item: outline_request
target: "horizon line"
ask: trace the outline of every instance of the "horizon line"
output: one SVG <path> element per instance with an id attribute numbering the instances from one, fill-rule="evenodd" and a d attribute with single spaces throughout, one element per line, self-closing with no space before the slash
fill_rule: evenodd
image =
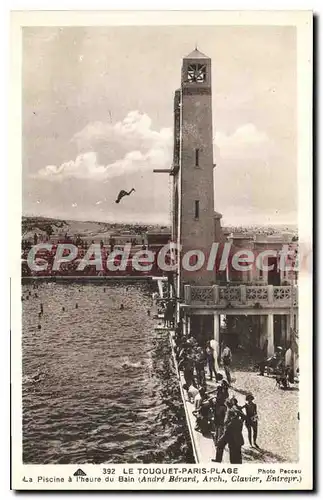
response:
<path id="1" fill-rule="evenodd" d="M 117 221 L 99 220 L 95 219 L 75 218 L 60 218 L 60 217 L 30 214 L 22 214 L 22 217 L 31 218 L 40 218 L 52 220 L 63 221 L 87 222 L 107 224 L 120 224 L 135 225 L 158 226 L 165 226 L 171 228 L 171 223 L 167 222 L 156 222 L 138 221 L 134 222 L 123 220 Z M 271 222 L 266 223 L 234 222 L 226 223 L 220 227 L 240 226 L 245 227 L 251 227 L 256 226 L 260 227 L 277 226 L 294 226 L 298 228 L 297 222 Z"/>

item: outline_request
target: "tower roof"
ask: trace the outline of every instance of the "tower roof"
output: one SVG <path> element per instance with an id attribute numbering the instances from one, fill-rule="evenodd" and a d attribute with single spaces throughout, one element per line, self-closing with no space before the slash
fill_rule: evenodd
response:
<path id="1" fill-rule="evenodd" d="M 210 58 L 201 52 L 200 52 L 196 47 L 194 51 L 193 51 L 184 58 L 185 59 L 210 59 Z"/>

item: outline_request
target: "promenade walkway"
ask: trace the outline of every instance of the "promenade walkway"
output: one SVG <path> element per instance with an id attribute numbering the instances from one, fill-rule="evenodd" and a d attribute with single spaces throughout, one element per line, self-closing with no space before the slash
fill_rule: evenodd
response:
<path id="1" fill-rule="evenodd" d="M 243 462 L 265 463 L 298 462 L 298 389 L 296 384 L 291 390 L 283 391 L 277 387 L 273 378 L 260 376 L 253 372 L 240 370 L 233 372 L 233 383 L 229 390 L 230 396 L 236 397 L 240 406 L 245 404 L 246 393 L 253 392 L 258 409 L 259 420 L 258 443 L 260 450 L 249 446 L 246 427 L 243 428 L 244 445 L 242 449 Z M 183 400 L 195 457 L 197 463 L 209 463 L 215 456 L 215 449 L 212 438 L 205 437 L 199 432 L 195 431 L 195 419 L 193 415 L 194 405 L 186 401 L 182 386 L 185 382 L 181 373 L 177 372 L 179 378 Z M 229 463 L 229 454 L 226 448 L 223 458 L 223 463 Z M 215 382 L 208 381 L 208 391 L 215 387 Z"/>

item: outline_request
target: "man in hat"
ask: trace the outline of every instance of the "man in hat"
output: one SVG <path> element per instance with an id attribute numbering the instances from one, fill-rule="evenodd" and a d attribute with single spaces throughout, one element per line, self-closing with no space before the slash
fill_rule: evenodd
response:
<path id="1" fill-rule="evenodd" d="M 205 387 L 206 385 L 205 372 L 204 368 L 205 364 L 205 354 L 203 349 L 199 346 L 198 346 L 194 348 L 194 363 L 196 372 L 197 380 L 197 385 Z"/>
<path id="2" fill-rule="evenodd" d="M 214 377 L 216 378 L 217 372 L 215 366 L 215 358 L 213 349 L 210 344 L 210 341 L 208 341 L 206 345 L 206 359 L 209 371 L 209 376 L 211 381 L 214 373 Z"/>
<path id="3" fill-rule="evenodd" d="M 230 368 L 232 360 L 232 355 L 230 347 L 226 344 L 223 349 L 221 357 L 223 366 L 228 383 L 231 385 L 231 377 Z"/>
<path id="4" fill-rule="evenodd" d="M 183 355 L 178 364 L 178 369 L 183 372 L 185 383 L 189 388 L 191 385 L 194 381 L 194 362 L 190 353 L 186 351 Z"/>
<path id="5" fill-rule="evenodd" d="M 244 443 L 242 432 L 243 422 L 245 418 L 244 414 L 238 406 L 236 398 L 232 398 L 226 401 L 227 410 L 224 425 L 224 432 L 217 443 L 216 458 L 211 461 L 222 463 L 224 449 L 227 443 L 229 447 L 230 463 L 241 464 L 242 460 L 241 448 Z"/>
<path id="6" fill-rule="evenodd" d="M 224 424 L 226 412 L 226 405 L 225 403 L 228 398 L 228 391 L 227 382 L 223 378 L 222 374 L 216 373 L 216 379 L 217 385 L 215 391 L 216 396 L 214 404 L 215 422 L 215 430 L 213 436 L 215 446 L 217 446 L 219 439 L 224 433 Z"/>
<path id="7" fill-rule="evenodd" d="M 258 423 L 257 406 L 254 402 L 254 397 L 251 393 L 246 395 L 246 403 L 244 407 L 246 414 L 245 424 L 248 432 L 248 437 L 249 443 L 252 448 L 253 445 L 257 448 L 259 448 L 257 443 L 258 427 Z M 253 437 L 253 443 L 251 442 Z"/>

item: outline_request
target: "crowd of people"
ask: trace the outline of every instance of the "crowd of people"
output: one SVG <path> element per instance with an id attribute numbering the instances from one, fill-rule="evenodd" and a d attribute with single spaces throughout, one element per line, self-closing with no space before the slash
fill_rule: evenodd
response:
<path id="1" fill-rule="evenodd" d="M 224 448 L 228 445 L 230 458 L 230 462 L 237 464 L 242 463 L 241 447 L 244 443 L 243 434 L 243 425 L 247 427 L 249 444 L 257 448 L 258 423 L 257 408 L 252 394 L 247 394 L 245 404 L 240 407 L 236 398 L 230 396 L 229 389 L 232 382 L 231 372 L 232 354 L 229 345 L 222 344 L 218 351 L 213 341 L 207 341 L 205 345 L 200 345 L 193 336 L 183 334 L 181 324 L 178 323 L 174 333 L 175 353 L 179 371 L 183 373 L 185 383 L 183 387 L 188 401 L 194 405 L 193 414 L 196 418 L 196 426 L 195 430 L 212 437 L 216 450 L 214 462 L 222 462 Z M 207 391 L 206 374 L 206 366 L 208 373 L 209 379 L 215 381 L 215 387 Z M 219 365 L 222 365 L 225 376 L 220 373 Z"/>
<path id="2" fill-rule="evenodd" d="M 289 342 L 285 349 L 281 346 L 277 346 L 273 355 L 269 357 L 265 356 L 259 363 L 259 375 L 264 376 L 266 371 L 269 374 L 274 375 L 278 386 L 282 389 L 289 389 L 290 384 L 294 384 L 299 377 L 299 368 L 295 370 L 294 361 L 294 353 L 291 342 Z"/>

